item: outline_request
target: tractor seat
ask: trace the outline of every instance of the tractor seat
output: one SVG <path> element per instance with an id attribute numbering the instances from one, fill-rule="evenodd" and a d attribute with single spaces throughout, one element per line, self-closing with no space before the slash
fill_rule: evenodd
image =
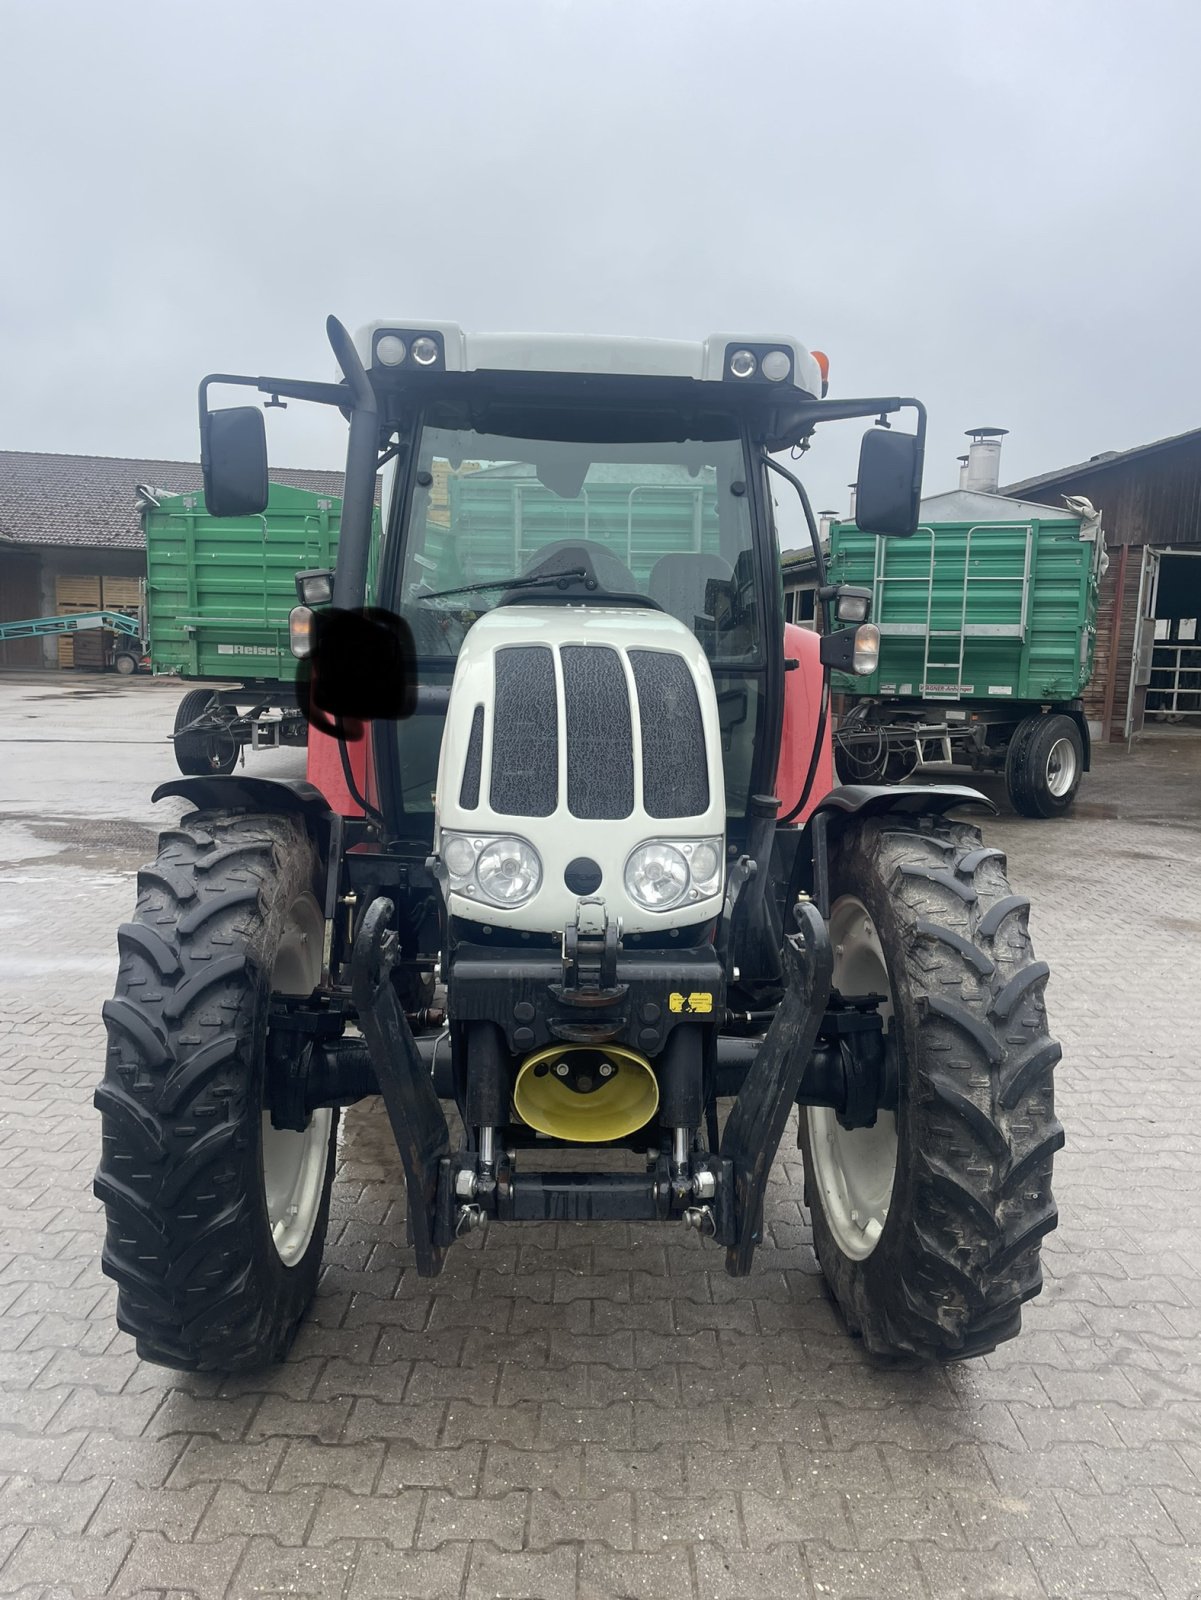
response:
<path id="1" fill-rule="evenodd" d="M 648 587 L 650 596 L 667 612 L 677 618 L 691 631 L 696 631 L 698 622 L 712 621 L 712 609 L 706 602 L 708 586 L 711 582 L 728 583 L 733 576 L 733 569 L 721 556 L 696 552 L 675 552 L 663 556 L 657 561 L 650 574 Z"/>

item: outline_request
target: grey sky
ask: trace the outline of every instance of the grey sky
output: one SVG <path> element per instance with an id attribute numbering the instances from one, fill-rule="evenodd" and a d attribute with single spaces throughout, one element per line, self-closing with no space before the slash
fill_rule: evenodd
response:
<path id="1" fill-rule="evenodd" d="M 562 0 L 365 5 L 349 3 L 1 3 L 0 344 L 0 447 L 196 458 L 195 381 L 210 369 L 327 376 L 323 318 L 440 317 L 471 327 L 605 331 L 697 338 L 717 329 L 791 333 L 831 355 L 832 393 L 915 393 L 931 408 L 927 490 L 950 487 L 965 426 L 1009 426 L 1002 473 L 1010 479 L 1200 424 L 1198 291 L 1201 7 L 1191 0 L 952 3 Z M 276 465 L 340 466 L 343 432 L 327 415 L 294 405 L 269 423 Z M 806 471 L 817 505 L 843 506 L 860 430 L 846 423 L 819 436 Z"/>

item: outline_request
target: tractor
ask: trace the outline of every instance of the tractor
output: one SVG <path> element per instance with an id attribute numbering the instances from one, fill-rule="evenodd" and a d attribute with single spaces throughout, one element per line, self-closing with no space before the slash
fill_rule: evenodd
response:
<path id="1" fill-rule="evenodd" d="M 827 582 L 810 501 L 790 467 L 823 421 L 870 418 L 858 461 L 858 525 L 884 539 L 915 532 L 926 421 L 920 402 L 902 397 L 828 398 L 825 360 L 791 339 L 713 335 L 702 343 L 599 337 L 472 335 L 449 323 L 378 322 L 354 337 L 333 317 L 326 326 L 341 378 L 327 382 L 215 374 L 199 386 L 206 506 L 216 516 L 257 516 L 268 498 L 263 409 L 209 403 L 217 384 L 340 408 L 350 426 L 337 568 L 300 571 L 289 633 L 311 725 L 304 781 L 207 773 L 160 785 L 192 806 L 139 876 L 134 919 L 121 928 L 105 1073 L 95 1097 L 104 1128 L 95 1188 L 108 1216 L 102 1267 L 119 1285 L 117 1319 L 144 1359 L 175 1368 L 232 1371 L 283 1359 L 315 1291 L 327 1232 L 341 1108 L 380 1096 L 406 1180 L 408 1249 L 418 1274 L 431 1275 L 477 1230 L 550 1220 L 689 1228 L 744 1277 L 764 1236 L 767 1177 L 794 1109 L 817 1259 L 848 1328 L 872 1355 L 934 1362 L 985 1354 L 1019 1331 L 1022 1304 L 1040 1291 L 1040 1240 L 1056 1225 L 1051 1164 L 1060 1144 L 1044 991 L 1049 969 L 1032 955 L 1026 898 L 1010 890 L 1004 855 L 958 814 L 991 803 L 965 786 L 832 786 L 829 673 L 873 671 L 879 639 L 866 590 Z M 821 633 L 785 625 L 774 495 L 795 497 L 818 562 Z M 372 532 L 379 474 L 386 490 L 382 534 Z"/>

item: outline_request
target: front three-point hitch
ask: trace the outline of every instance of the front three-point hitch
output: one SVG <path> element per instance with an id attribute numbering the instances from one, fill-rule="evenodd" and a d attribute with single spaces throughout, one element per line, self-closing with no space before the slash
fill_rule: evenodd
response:
<path id="1" fill-rule="evenodd" d="M 405 1171 L 411 1231 L 418 1268 L 425 1275 L 440 1271 L 445 1249 L 458 1237 L 494 1221 L 682 1221 L 727 1249 L 727 1270 L 738 1276 L 749 1270 L 761 1232 L 767 1176 L 793 1105 L 831 1106 L 844 1127 L 871 1127 L 879 1109 L 896 1109 L 897 1065 L 892 1035 L 884 1031 L 878 994 L 845 998 L 831 988 L 832 959 L 826 924 L 815 906 L 803 896 L 795 907 L 796 931 L 785 938 L 785 995 L 763 1039 L 718 1038 L 716 1080 L 720 1093 L 736 1095 L 716 1152 L 677 1128 L 667 1148 L 649 1153 L 645 1172 L 518 1170 L 518 1151 L 500 1146 L 493 1127 L 484 1127 L 454 1152 L 440 1099 L 453 1096 L 453 1084 L 416 1041 L 391 976 L 398 951 L 392 902 L 380 897 L 365 912 L 354 944 L 351 994 L 363 1041 L 341 1036 L 346 1017 L 338 1008 L 280 997 L 274 1002 L 269 1037 L 268 1103 L 276 1126 L 298 1127 L 318 1105 L 347 1105 L 368 1094 L 382 1094 Z"/>

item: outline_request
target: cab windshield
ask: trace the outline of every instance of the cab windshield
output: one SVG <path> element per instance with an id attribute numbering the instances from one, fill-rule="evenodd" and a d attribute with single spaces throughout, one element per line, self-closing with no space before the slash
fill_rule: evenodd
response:
<path id="1" fill-rule="evenodd" d="M 584 603 L 652 604 L 676 617 L 696 635 L 714 665 L 756 666 L 762 658 L 762 629 L 752 550 L 752 527 L 742 444 L 737 438 L 698 442 L 610 443 L 515 438 L 461 429 L 426 427 L 422 432 L 406 533 L 401 581 L 401 611 L 414 631 L 419 657 L 454 656 L 475 618 L 498 604 L 521 600 L 523 578 L 547 563 L 566 571 L 582 560 L 599 587 L 567 595 Z"/>

